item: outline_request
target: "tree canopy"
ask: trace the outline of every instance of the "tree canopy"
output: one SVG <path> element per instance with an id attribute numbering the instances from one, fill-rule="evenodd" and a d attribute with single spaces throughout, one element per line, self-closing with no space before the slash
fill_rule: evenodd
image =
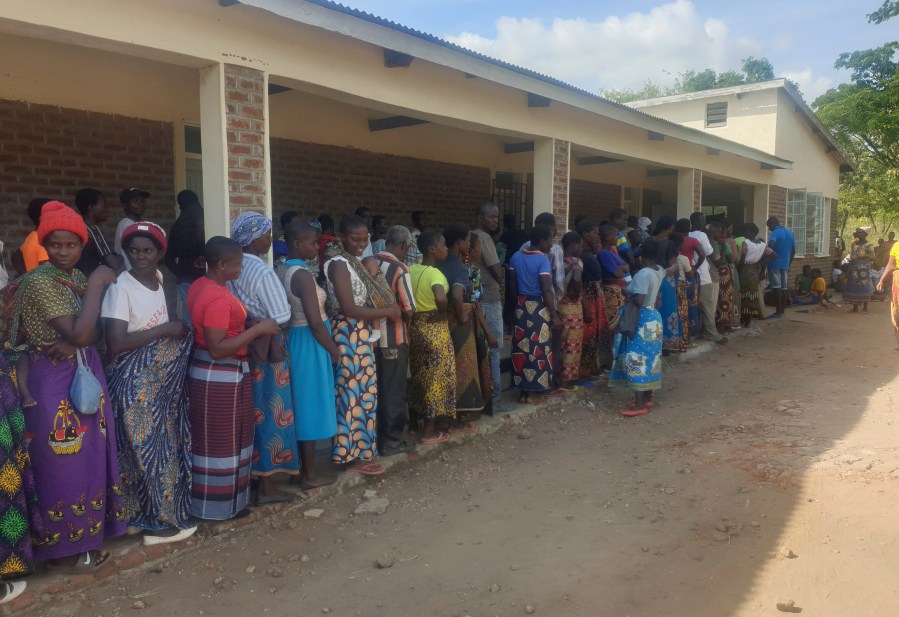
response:
<path id="1" fill-rule="evenodd" d="M 899 42 L 893 41 L 876 48 L 839 54 L 834 67 L 850 71 L 850 81 L 830 90 L 816 99 L 812 105 L 821 121 L 831 130 L 835 138 L 856 162 L 857 171 L 842 173 L 839 204 L 844 219 L 850 217 L 864 220 L 871 223 L 877 232 L 886 232 L 899 217 L 899 60 Z M 869 22 L 880 23 L 899 14 L 899 0 L 885 0 L 881 8 L 868 16 Z"/>
<path id="2" fill-rule="evenodd" d="M 720 73 L 710 68 L 699 71 L 693 69 L 679 73 L 673 85 L 667 86 L 647 80 L 642 88 L 636 90 L 627 88 L 608 90 L 602 93 L 606 98 L 622 103 L 679 94 L 767 81 L 775 78 L 773 66 L 767 58 L 756 58 L 751 56 L 742 60 L 742 66 L 740 71 L 731 70 Z"/>

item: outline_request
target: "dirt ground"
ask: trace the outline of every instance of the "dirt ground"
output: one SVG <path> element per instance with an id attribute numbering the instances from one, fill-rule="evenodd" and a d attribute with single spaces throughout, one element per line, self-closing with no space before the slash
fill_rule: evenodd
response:
<path id="1" fill-rule="evenodd" d="M 892 418 L 899 380 L 887 304 L 874 304 L 870 315 L 851 315 L 841 311 L 789 312 L 788 319 L 758 323 L 755 336 L 732 335 L 730 344 L 693 357 L 668 360 L 656 411 L 643 418 L 625 419 L 618 415 L 626 394 L 597 390 L 587 401 L 538 415 L 489 437 L 446 448 L 438 457 L 392 472 L 383 479 L 314 505 L 301 504 L 284 514 L 208 542 L 196 552 L 167 561 L 162 567 L 113 579 L 40 611 L 49 616 L 285 615 L 491 617 L 533 614 L 548 616 L 777 616 L 784 609 L 816 617 L 893 616 L 899 612 L 896 492 L 899 485 L 899 429 Z M 382 497 L 390 501 L 383 514 L 352 514 L 359 504 L 383 506 Z M 304 518 L 303 511 L 313 507 L 325 510 L 319 519 Z M 366 488 L 378 492 L 375 500 L 362 497 Z"/>

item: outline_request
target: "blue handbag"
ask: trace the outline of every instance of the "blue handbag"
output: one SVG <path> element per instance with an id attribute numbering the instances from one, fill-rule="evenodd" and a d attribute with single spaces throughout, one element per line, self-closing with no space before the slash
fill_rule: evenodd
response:
<path id="1" fill-rule="evenodd" d="M 72 404 L 77 412 L 88 415 L 96 414 L 100 408 L 102 395 L 102 386 L 87 365 L 86 356 L 84 350 L 80 348 L 76 351 L 77 367 L 70 389 L 69 397 Z"/>

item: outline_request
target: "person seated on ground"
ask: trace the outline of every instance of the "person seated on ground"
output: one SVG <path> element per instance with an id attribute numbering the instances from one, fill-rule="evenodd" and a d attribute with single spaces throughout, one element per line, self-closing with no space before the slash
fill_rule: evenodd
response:
<path id="1" fill-rule="evenodd" d="M 842 293 L 844 287 L 846 282 L 846 275 L 842 269 L 840 260 L 834 260 L 832 264 L 831 283 L 834 290 L 838 292 Z"/>
<path id="2" fill-rule="evenodd" d="M 817 304 L 818 300 L 816 296 L 810 290 L 813 279 L 811 266 L 807 264 L 803 266 L 801 273 L 797 275 L 794 281 L 794 288 L 790 290 L 790 300 L 792 305 L 801 306 Z"/>
<path id="3" fill-rule="evenodd" d="M 812 283 L 810 288 L 810 292 L 815 298 L 818 304 L 826 308 L 830 308 L 834 305 L 830 301 L 830 294 L 827 292 L 826 283 L 823 277 L 820 269 L 812 269 L 811 271 Z"/>

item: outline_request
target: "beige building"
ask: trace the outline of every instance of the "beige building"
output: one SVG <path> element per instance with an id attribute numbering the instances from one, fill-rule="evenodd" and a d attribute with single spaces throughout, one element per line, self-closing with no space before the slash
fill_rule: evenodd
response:
<path id="1" fill-rule="evenodd" d="M 152 192 L 150 216 L 167 226 L 177 214 L 173 196 L 182 188 L 193 188 L 203 197 L 208 235 L 226 234 L 231 220 L 245 208 L 277 214 L 294 209 L 310 219 L 323 212 L 341 215 L 362 205 L 405 225 L 412 210 L 426 210 L 430 226 L 472 221 L 475 205 L 489 198 L 527 222 L 539 211 L 555 211 L 564 226 L 579 214 L 600 220 L 619 205 L 636 214 L 685 216 L 701 207 L 763 224 L 769 213 L 784 214 L 790 200 L 793 229 L 804 223 L 805 245 L 826 252 L 818 234 L 832 225 L 840 166 L 849 164 L 805 105 L 777 82 L 679 100 L 643 101 L 638 108 L 613 103 L 552 78 L 471 52 L 426 34 L 323 0 L 78 0 L 44 0 L 38 3 L 17 2 L 0 5 L 0 52 L 6 60 L 0 82 L 0 216 L 2 239 L 15 248 L 30 226 L 24 208 L 35 195 L 71 200 L 79 187 L 99 187 L 113 204 L 120 189 L 135 185 Z M 724 126 L 708 127 L 704 110 L 718 101 L 727 103 Z"/>
<path id="2" fill-rule="evenodd" d="M 786 190 L 785 203 L 772 207 L 769 195 L 769 214 L 779 217 L 795 234 L 800 265 L 810 263 L 826 272 L 829 268 L 837 220 L 836 212 L 840 172 L 852 170 L 852 164 L 801 97 L 782 79 L 765 82 L 634 102 L 632 107 L 673 122 L 754 147 L 793 162 L 791 170 L 772 170 L 772 184 Z M 725 212 L 731 220 L 740 220 L 746 200 L 741 187 L 706 184 L 703 188 L 702 208 L 710 214 Z"/>

